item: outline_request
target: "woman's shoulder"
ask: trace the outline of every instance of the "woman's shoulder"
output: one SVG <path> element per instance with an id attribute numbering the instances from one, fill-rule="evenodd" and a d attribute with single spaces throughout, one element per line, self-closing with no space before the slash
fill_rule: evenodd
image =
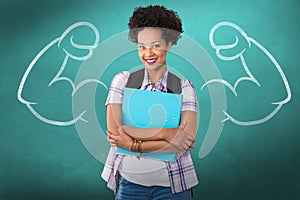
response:
<path id="1" fill-rule="evenodd" d="M 124 88 L 126 83 L 127 83 L 130 73 L 131 72 L 126 71 L 122 71 L 122 72 L 117 73 L 113 78 L 111 82 L 111 87 L 117 88 L 121 89 L 119 88 Z"/>
<path id="2" fill-rule="evenodd" d="M 116 81 L 118 82 L 123 81 L 127 81 L 128 77 L 129 79 L 130 72 L 128 71 L 120 71 L 122 72 L 118 72 L 113 78 L 112 82 L 116 82 Z"/>
<path id="3" fill-rule="evenodd" d="M 185 78 L 180 78 L 181 80 L 181 84 L 182 88 L 184 88 L 189 87 L 194 88 L 194 87 L 193 83 L 189 80 Z"/>
<path id="4" fill-rule="evenodd" d="M 128 71 L 120 71 L 122 72 L 118 72 L 114 77 L 115 78 L 128 78 L 130 74 L 130 72 Z"/>

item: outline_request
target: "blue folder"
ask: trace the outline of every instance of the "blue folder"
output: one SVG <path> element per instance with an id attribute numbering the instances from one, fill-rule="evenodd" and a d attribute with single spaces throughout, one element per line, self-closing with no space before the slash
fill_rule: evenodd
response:
<path id="1" fill-rule="evenodd" d="M 135 89 L 129 88 L 125 88 L 124 93 L 122 107 L 122 112 L 123 124 L 128 126 L 132 126 L 142 128 L 173 128 L 179 126 L 180 121 L 182 98 L 182 94 L 175 94 L 160 92 L 156 92 L 145 90 Z M 176 155 L 175 153 L 143 153 L 142 156 L 148 158 L 157 159 L 171 162 L 175 161 Z M 119 154 L 138 155 L 138 153 L 122 148 L 117 148 L 117 153 Z"/>

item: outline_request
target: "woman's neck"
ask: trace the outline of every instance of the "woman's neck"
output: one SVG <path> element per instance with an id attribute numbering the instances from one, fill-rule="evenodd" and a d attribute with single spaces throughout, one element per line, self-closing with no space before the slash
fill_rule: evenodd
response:
<path id="1" fill-rule="evenodd" d="M 164 66 L 163 66 L 160 68 L 156 69 L 152 69 L 146 68 L 148 74 L 152 83 L 156 84 L 166 72 L 167 70 L 167 68 L 165 64 Z"/>

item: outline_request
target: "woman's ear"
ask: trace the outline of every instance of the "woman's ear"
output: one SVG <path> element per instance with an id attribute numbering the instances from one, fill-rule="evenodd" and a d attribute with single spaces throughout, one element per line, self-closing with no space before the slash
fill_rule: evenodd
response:
<path id="1" fill-rule="evenodd" d="M 169 41 L 167 45 L 167 51 L 169 52 L 173 44 L 172 41 Z"/>

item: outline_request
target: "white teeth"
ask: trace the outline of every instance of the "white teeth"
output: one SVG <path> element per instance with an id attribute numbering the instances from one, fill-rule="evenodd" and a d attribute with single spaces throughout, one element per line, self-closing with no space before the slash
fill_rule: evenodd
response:
<path id="1" fill-rule="evenodd" d="M 157 59 L 146 59 L 147 63 L 154 63 L 156 60 Z"/>

